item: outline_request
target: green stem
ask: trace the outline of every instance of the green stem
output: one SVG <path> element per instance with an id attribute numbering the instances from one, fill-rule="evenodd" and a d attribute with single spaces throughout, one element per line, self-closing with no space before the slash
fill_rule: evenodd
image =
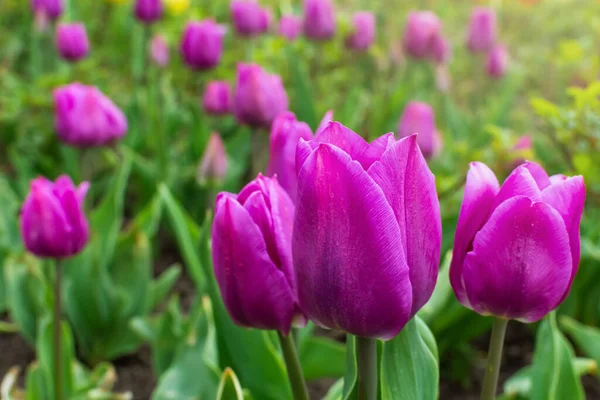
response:
<path id="1" fill-rule="evenodd" d="M 357 349 L 358 377 L 358 400 L 377 400 L 378 380 L 377 355 L 377 339 L 358 337 L 356 337 Z"/>
<path id="2" fill-rule="evenodd" d="M 280 332 L 278 332 L 279 339 L 287 369 L 288 376 L 291 386 L 294 400 L 309 400 L 308 390 L 304 379 L 300 363 L 292 336 L 290 335 L 285 336 Z"/>
<path id="3" fill-rule="evenodd" d="M 61 326 L 62 310 L 61 306 L 62 292 L 62 261 L 57 258 L 56 263 L 55 275 L 54 296 L 53 319 L 53 353 L 54 375 L 54 395 L 55 400 L 59 400 L 63 399 L 62 374 L 62 349 Z"/>
<path id="4" fill-rule="evenodd" d="M 495 399 L 496 392 L 501 361 L 505 334 L 508 320 L 503 318 L 495 317 L 493 324 L 487 363 L 486 367 L 486 371 L 483 383 L 481 395 L 481 400 L 491 400 Z"/>

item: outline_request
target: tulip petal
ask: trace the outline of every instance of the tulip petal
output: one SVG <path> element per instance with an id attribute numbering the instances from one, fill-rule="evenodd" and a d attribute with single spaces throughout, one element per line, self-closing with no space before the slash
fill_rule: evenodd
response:
<path id="1" fill-rule="evenodd" d="M 308 317 L 320 325 L 344 330 L 355 335 L 388 339 L 396 335 L 410 317 L 412 294 L 408 268 L 402 246 L 400 231 L 392 210 L 381 190 L 358 163 L 338 147 L 322 143 L 307 159 L 299 174 L 298 197 L 293 238 L 293 255 L 300 305 Z"/>
<path id="2" fill-rule="evenodd" d="M 307 141 L 301 138 L 300 138 L 297 145 L 296 150 L 296 171 L 298 175 L 300 171 L 305 162 L 312 152 L 318 147 L 318 143 L 313 140 Z"/>
<path id="3" fill-rule="evenodd" d="M 277 329 L 285 334 L 289 332 L 294 312 L 294 300 L 293 295 L 284 275 L 269 258 L 265 242 L 260 231 L 246 210 L 236 201 L 230 197 L 224 196 L 219 199 L 220 205 L 216 212 L 212 230 L 212 251 L 215 275 L 219 285 L 224 302 L 230 314 L 237 324 L 267 329 Z"/>
<path id="4" fill-rule="evenodd" d="M 324 115 L 318 127 L 315 132 L 315 135 L 319 134 L 320 132 L 326 128 L 328 124 L 332 121 L 333 117 L 333 110 L 328 110 Z"/>
<path id="5" fill-rule="evenodd" d="M 481 229 L 491 212 L 495 197 L 500 188 L 497 178 L 491 169 L 481 162 L 472 162 L 468 171 L 462 204 L 457 225 L 450 272 L 450 280 L 454 291 L 459 301 L 465 306 L 471 308 L 464 286 L 463 277 L 463 266 L 466 255 L 470 249 L 476 233 Z"/>
<path id="6" fill-rule="evenodd" d="M 573 269 L 570 281 L 569 288 L 578 270 L 580 258 L 580 234 L 579 230 L 581 218 L 583 211 L 586 195 L 583 177 L 579 176 L 575 176 L 554 183 L 542 191 L 542 197 L 544 202 L 557 210 L 563 219 L 568 233 L 573 263 Z M 563 299 L 567 295 L 568 289 L 564 295 Z"/>
<path id="7" fill-rule="evenodd" d="M 557 307 L 567 288 L 572 271 L 572 261 L 566 227 L 559 213 L 547 204 L 532 201 L 524 196 L 517 196 L 504 202 L 493 212 L 488 221 L 475 237 L 472 250 L 465 259 L 463 274 L 466 291 L 473 308 L 478 313 L 495 315 L 530 322 L 536 321 Z"/>
<path id="8" fill-rule="evenodd" d="M 406 254 L 413 294 L 412 307 L 413 316 L 429 299 L 436 283 L 439 266 L 441 241 L 441 221 L 440 210 L 435 185 L 435 179 L 421 153 L 417 144 L 417 135 L 412 135 L 396 142 L 386 150 L 382 157 L 369 168 L 368 173 L 383 191 L 389 204 L 392 208 L 399 225 L 402 243 Z"/>
<path id="9" fill-rule="evenodd" d="M 536 183 L 541 191 L 552 184 L 547 174 L 543 168 L 539 164 L 532 162 L 528 161 L 521 165 L 528 169 Z"/>
<path id="10" fill-rule="evenodd" d="M 381 157 L 388 148 L 394 145 L 396 141 L 393 133 L 389 133 L 379 137 L 368 145 L 368 146 L 358 160 L 366 171 L 369 169 L 373 163 L 380 159 Z"/>
<path id="11" fill-rule="evenodd" d="M 318 133 L 315 137 L 314 141 L 317 143 L 328 143 L 336 146 L 348 154 L 354 160 L 360 161 L 360 158 L 367 149 L 368 149 L 369 145 L 362 137 L 350 129 L 338 122 L 330 122 L 327 127 Z"/>
<path id="12" fill-rule="evenodd" d="M 516 168 L 506 179 L 496 197 L 494 209 L 504 201 L 513 197 L 522 195 L 528 197 L 534 201 L 541 201 L 541 191 L 537 183 L 526 164 L 523 164 Z"/>

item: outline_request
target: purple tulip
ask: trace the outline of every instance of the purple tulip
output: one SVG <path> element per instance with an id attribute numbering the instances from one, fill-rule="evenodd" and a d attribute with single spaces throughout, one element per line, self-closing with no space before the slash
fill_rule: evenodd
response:
<path id="1" fill-rule="evenodd" d="M 486 66 L 486 70 L 489 76 L 496 79 L 501 78 L 504 76 L 508 67 L 509 60 L 509 56 L 508 51 L 506 47 L 502 45 L 495 45 L 488 55 L 488 58 Z"/>
<path id="2" fill-rule="evenodd" d="M 325 129 L 326 129 L 329 124 L 333 119 L 333 110 L 328 110 L 324 115 L 316 131 L 315 130 L 315 134 L 318 134 Z"/>
<path id="3" fill-rule="evenodd" d="M 346 46 L 351 49 L 362 51 L 367 51 L 375 39 L 376 29 L 376 22 L 375 15 L 370 12 L 356 12 L 353 17 L 353 23 L 354 29 L 352 34 L 346 38 Z"/>
<path id="4" fill-rule="evenodd" d="M 440 34 L 441 28 L 441 24 L 439 19 L 433 12 L 427 11 L 410 12 L 408 16 L 407 24 L 405 28 L 403 40 L 405 51 L 411 56 L 418 59 L 424 59 L 432 56 L 434 42 Z"/>
<path id="5" fill-rule="evenodd" d="M 272 17 L 269 9 L 265 9 L 260 7 L 259 3 L 253 0 L 235 0 L 231 2 L 231 15 L 236 32 L 243 36 L 252 36 L 264 33 L 268 31 Z"/>
<path id="6" fill-rule="evenodd" d="M 226 32 L 226 28 L 218 24 L 213 20 L 206 20 L 202 21 L 194 21 L 188 22 L 183 34 L 180 51 L 186 64 L 193 69 L 204 70 L 211 69 L 218 65 L 222 56 L 223 38 Z"/>
<path id="7" fill-rule="evenodd" d="M 270 176 L 276 175 L 281 185 L 287 192 L 292 200 L 295 201 L 296 197 L 297 180 L 296 169 L 296 149 L 299 139 L 309 140 L 313 138 L 312 132 L 309 126 L 305 122 L 297 121 L 295 115 L 290 112 L 284 112 L 275 119 L 272 125 L 270 137 L 270 158 L 266 173 Z"/>
<path id="8" fill-rule="evenodd" d="M 64 7 L 63 0 L 31 0 L 31 6 L 35 14 L 42 15 L 53 21 L 59 18 L 63 11 Z"/>
<path id="9" fill-rule="evenodd" d="M 303 26 L 304 34 L 309 38 L 316 40 L 326 40 L 331 38 L 335 35 L 336 26 L 335 13 L 333 5 L 330 0 L 304 0 L 304 19 Z"/>
<path id="10" fill-rule="evenodd" d="M 418 133 L 417 140 L 420 148 L 425 158 L 430 158 L 438 154 L 441 150 L 442 143 L 441 136 L 437 130 L 435 124 L 435 119 L 433 109 L 428 104 L 421 102 L 414 101 L 407 104 L 401 117 L 398 129 L 398 135 L 402 138 Z"/>
<path id="11" fill-rule="evenodd" d="M 203 95 L 202 104 L 205 112 L 212 115 L 223 115 L 231 113 L 232 107 L 232 98 L 230 84 L 226 81 L 213 81 L 208 83 Z"/>
<path id="12" fill-rule="evenodd" d="M 446 64 L 450 59 L 452 55 L 452 50 L 449 41 L 440 34 L 435 35 L 432 42 L 431 55 L 432 59 L 438 64 Z"/>
<path id="13" fill-rule="evenodd" d="M 429 300 L 437 279 L 441 241 L 441 219 L 434 178 L 419 149 L 415 135 L 396 141 L 392 133 L 382 136 L 370 144 L 357 134 L 337 122 L 330 122 L 327 128 L 310 141 L 299 140 L 296 156 L 298 179 L 295 222 L 292 242 L 295 272 L 300 305 L 307 317 L 319 325 L 348 332 L 357 336 L 389 339 L 397 335 L 406 323 Z"/>
<path id="14" fill-rule="evenodd" d="M 494 174 L 484 163 L 474 162 L 470 165 L 456 232 L 450 275 L 451 283 L 458 300 L 465 306 L 483 315 L 492 315 L 529 322 L 537 321 L 556 308 L 565 299 L 577 271 L 580 255 L 579 227 L 585 199 L 585 185 L 582 177 L 549 176 L 538 164 L 528 162 L 516 168 L 500 187 Z"/>
<path id="15" fill-rule="evenodd" d="M 300 34 L 302 30 L 302 18 L 297 16 L 291 15 L 285 15 L 280 18 L 278 33 L 285 38 L 290 41 L 295 40 Z"/>
<path id="16" fill-rule="evenodd" d="M 59 54 L 65 59 L 72 62 L 78 61 L 84 58 L 88 55 L 90 47 L 85 25 L 81 23 L 59 23 L 56 32 L 56 44 Z"/>
<path id="17" fill-rule="evenodd" d="M 134 13 L 137 19 L 141 22 L 146 24 L 150 24 L 159 20 L 162 18 L 164 10 L 162 0 L 136 0 L 134 8 Z"/>
<path id="18" fill-rule="evenodd" d="M 264 329 L 275 329 L 287 335 L 294 320 L 299 321 L 304 319 L 298 306 L 292 262 L 291 239 L 294 214 L 294 205 L 285 191 L 277 182 L 276 178 L 267 178 L 260 175 L 243 188 L 238 195 L 227 193 L 220 193 L 217 198 L 215 216 L 212 229 L 212 252 L 215 275 L 226 307 L 234 321 L 239 325 Z"/>
<path id="19" fill-rule="evenodd" d="M 208 182 L 219 182 L 226 176 L 228 163 L 227 162 L 227 155 L 221 138 L 218 133 L 212 133 L 209 140 L 203 155 L 198 169 L 197 176 L 199 183 L 203 185 Z"/>
<path id="20" fill-rule="evenodd" d="M 159 34 L 155 34 L 150 43 L 150 55 L 153 62 L 158 66 L 163 68 L 167 66 L 169 62 L 169 47 L 165 37 Z"/>
<path id="21" fill-rule="evenodd" d="M 124 136 L 127 130 L 127 121 L 125 115 L 110 99 L 100 92 L 96 87 L 83 85 L 78 83 L 74 83 L 54 89 L 55 129 L 60 139 L 68 144 L 79 147 L 89 147 L 106 145 Z"/>
<path id="22" fill-rule="evenodd" d="M 496 15 L 494 9 L 479 7 L 475 7 L 472 12 L 468 29 L 467 38 L 467 45 L 470 51 L 475 52 L 486 52 L 490 50 L 495 43 L 497 35 L 496 28 Z"/>
<path id="23" fill-rule="evenodd" d="M 237 67 L 237 81 L 235 90 L 234 105 L 234 110 L 236 118 L 240 123 L 256 127 L 262 127 L 269 129 L 274 119 L 280 114 L 288 109 L 288 100 L 287 95 L 279 75 L 265 73 L 259 65 L 239 63 Z"/>
<path id="24" fill-rule="evenodd" d="M 81 183 L 79 187 L 75 187 L 71 179 L 67 175 L 62 175 L 54 183 L 40 176 L 31 182 L 30 191 L 25 200 L 20 213 L 20 228 L 22 239 L 27 250 L 39 257 L 60 259 L 72 256 L 80 252 L 85 246 L 89 239 L 89 228 L 87 219 L 83 211 L 83 203 L 89 186 L 88 182 Z"/>

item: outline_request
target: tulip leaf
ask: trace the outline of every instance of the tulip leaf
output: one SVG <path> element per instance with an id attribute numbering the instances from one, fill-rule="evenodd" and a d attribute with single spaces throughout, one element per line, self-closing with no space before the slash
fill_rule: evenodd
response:
<path id="1" fill-rule="evenodd" d="M 164 301 L 170 292 L 173 286 L 179 278 L 181 274 L 181 268 L 179 264 L 175 264 L 167 268 L 156 280 L 154 280 L 150 285 L 149 302 L 147 306 L 147 311 L 150 311 Z"/>
<path id="2" fill-rule="evenodd" d="M 54 353 L 53 340 L 53 322 L 49 316 L 41 321 L 39 331 L 36 347 L 36 351 L 44 377 L 46 388 L 54 388 L 54 378 L 53 357 Z M 73 389 L 73 372 L 72 365 L 75 359 L 73 336 L 66 322 L 61 322 L 61 329 L 62 354 L 61 354 L 63 390 L 64 398 L 69 398 Z M 52 389 L 48 395 L 48 400 L 56 400 Z"/>
<path id="3" fill-rule="evenodd" d="M 381 400 L 410 400 L 414 399 L 425 400 L 434 400 L 438 398 L 439 375 L 439 368 L 435 343 L 432 334 L 424 323 L 417 316 L 407 323 L 399 335 L 390 341 L 384 342 L 382 351 L 380 376 L 381 384 Z"/>
<path id="4" fill-rule="evenodd" d="M 553 400 L 570 399 L 575 400 L 584 398 L 583 389 L 581 382 L 575 371 L 573 364 L 574 354 L 570 344 L 559 330 L 557 326 L 555 312 L 547 316 L 538 329 L 532 366 L 532 377 L 531 400 Z"/>
<path id="5" fill-rule="evenodd" d="M 45 399 L 49 397 L 47 393 L 51 388 L 46 387 L 46 382 L 44 378 L 44 372 L 38 362 L 33 362 L 27 369 L 25 380 L 26 395 L 25 400 L 32 400 Z"/>
<path id="6" fill-rule="evenodd" d="M 346 373 L 343 382 L 343 400 L 355 400 L 357 397 L 356 389 L 358 377 L 358 369 L 356 355 L 356 339 L 353 335 L 347 334 L 346 347 Z"/>
<path id="7" fill-rule="evenodd" d="M 312 380 L 327 377 L 334 378 L 338 378 L 344 375 L 346 367 L 346 362 L 345 346 L 341 343 L 322 337 L 313 337 L 308 338 L 303 344 L 299 351 L 299 355 L 304 375 L 306 380 Z"/>
<path id="8" fill-rule="evenodd" d="M 578 347 L 587 355 L 595 360 L 600 365 L 600 329 L 593 327 L 587 326 L 578 322 L 573 319 L 563 315 L 560 319 L 561 326 L 564 330 L 573 340 Z"/>
<path id="9" fill-rule="evenodd" d="M 422 307 L 418 314 L 421 319 L 426 323 L 434 320 L 439 314 L 445 310 L 449 300 L 453 297 L 453 293 L 449 277 L 449 268 L 452 257 L 451 251 L 448 251 L 445 256 L 439 270 L 438 279 L 431 297 L 427 303 Z"/>
<path id="10" fill-rule="evenodd" d="M 237 377 L 232 369 L 226 368 L 221 376 L 221 380 L 219 384 L 217 396 L 217 400 L 244 400 L 244 393 Z"/>
<path id="11" fill-rule="evenodd" d="M 342 400 L 343 393 L 344 387 L 344 379 L 340 379 L 334 383 L 329 389 L 326 395 L 324 396 L 322 400 Z"/>
<path id="12" fill-rule="evenodd" d="M 292 101 L 292 105 L 291 109 L 295 111 L 297 119 L 306 122 L 314 131 L 317 127 L 318 119 L 314 102 L 313 90 L 312 90 L 308 73 L 300 58 L 293 51 L 291 47 L 286 46 L 288 66 L 289 64 L 291 78 L 293 82 Z"/>

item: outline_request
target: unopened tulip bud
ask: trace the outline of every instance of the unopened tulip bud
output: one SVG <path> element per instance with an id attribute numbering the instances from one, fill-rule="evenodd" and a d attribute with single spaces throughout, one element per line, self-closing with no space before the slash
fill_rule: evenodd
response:
<path id="1" fill-rule="evenodd" d="M 232 99 L 231 88 L 228 82 L 224 81 L 213 81 L 208 83 L 203 95 L 202 103 L 204 111 L 208 114 L 219 116 L 231 113 L 232 109 Z"/>
<path id="2" fill-rule="evenodd" d="M 431 56 L 434 61 L 438 64 L 444 64 L 448 63 L 452 55 L 452 50 L 449 41 L 440 34 L 434 36 L 432 46 L 432 51 Z"/>
<path id="3" fill-rule="evenodd" d="M 291 41 L 296 39 L 300 34 L 302 30 L 302 18 L 297 16 L 289 15 L 285 15 L 280 18 L 278 33 L 282 36 Z"/>
<path id="4" fill-rule="evenodd" d="M 436 156 L 441 150 L 442 143 L 440 135 L 436 128 L 434 113 L 432 107 L 425 103 L 413 101 L 407 104 L 400 120 L 398 128 L 398 133 L 401 138 L 410 136 L 417 133 L 417 140 L 420 148 L 425 158 L 430 158 Z"/>
<path id="5" fill-rule="evenodd" d="M 81 23 L 61 23 L 57 25 L 56 36 L 56 45 L 59 53 L 65 60 L 73 62 L 78 61 L 84 58 L 88 55 L 90 47 L 85 25 Z"/>
<path id="6" fill-rule="evenodd" d="M 204 70 L 211 69 L 218 65 L 222 55 L 223 39 L 226 32 L 226 28 L 212 20 L 206 20 L 202 21 L 193 21 L 188 23 L 184 31 L 180 50 L 183 58 L 186 64 L 193 69 Z"/>
<path id="7" fill-rule="evenodd" d="M 259 3 L 254 0 L 234 0 L 231 4 L 231 15 L 236 32 L 243 36 L 252 36 L 264 33 L 268 31 L 272 18 L 270 10 L 262 8 Z"/>
<path id="8" fill-rule="evenodd" d="M 227 172 L 227 155 L 221 138 L 218 133 L 212 133 L 208 142 L 200 163 L 197 173 L 198 182 L 202 185 L 206 184 L 208 182 L 213 182 L 217 183 L 223 180 Z"/>
<path id="9" fill-rule="evenodd" d="M 356 12 L 353 17 L 353 25 L 354 29 L 351 35 L 346 38 L 346 44 L 348 48 L 361 51 L 366 51 L 375 40 L 376 28 L 375 23 L 376 25 L 375 15 L 370 12 Z"/>
<path id="10" fill-rule="evenodd" d="M 470 51 L 475 52 L 486 52 L 492 49 L 497 39 L 496 24 L 496 15 L 494 9 L 479 7 L 475 7 L 472 12 L 467 35 L 467 45 Z"/>
<path id="11" fill-rule="evenodd" d="M 134 8 L 134 13 L 137 19 L 141 22 L 146 24 L 150 24 L 159 20 L 162 18 L 164 10 L 163 7 L 162 0 L 136 0 Z"/>
<path id="12" fill-rule="evenodd" d="M 486 70 L 489 76 L 496 79 L 501 78 L 505 75 L 509 62 L 509 56 L 508 51 L 506 47 L 502 45 L 496 45 L 490 52 L 488 55 L 488 58 L 486 66 Z"/>
<path id="13" fill-rule="evenodd" d="M 158 66 L 163 68 L 167 66 L 169 62 L 169 47 L 165 37 L 157 33 L 152 39 L 150 43 L 150 55 L 153 62 Z"/>
<path id="14" fill-rule="evenodd" d="M 42 15 L 46 18 L 52 21 L 58 19 L 61 15 L 63 11 L 64 7 L 63 0 L 31 0 L 31 6 L 33 10 L 36 15 Z"/>
<path id="15" fill-rule="evenodd" d="M 410 12 L 408 16 L 407 23 L 404 33 L 403 42 L 406 53 L 412 57 L 419 59 L 424 59 L 432 56 L 433 51 L 434 41 L 440 35 L 441 25 L 439 18 L 432 12 L 426 10 L 421 12 Z"/>
<path id="16" fill-rule="evenodd" d="M 335 11 L 332 2 L 329 0 L 304 0 L 304 16 L 303 27 L 304 33 L 308 38 L 316 40 L 325 40 L 330 39 L 334 36 L 336 29 Z"/>

